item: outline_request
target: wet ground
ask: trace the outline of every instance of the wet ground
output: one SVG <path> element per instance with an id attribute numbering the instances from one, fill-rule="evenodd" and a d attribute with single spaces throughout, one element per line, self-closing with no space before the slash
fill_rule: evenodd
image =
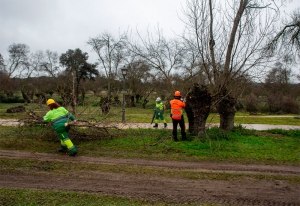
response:
<path id="1" fill-rule="evenodd" d="M 300 205 L 300 188 L 299 184 L 288 181 L 300 176 L 300 172 L 299 167 L 283 165 L 244 164 L 240 163 L 212 162 L 197 162 L 165 161 L 141 159 L 119 159 L 107 157 L 98 157 L 82 156 L 70 157 L 66 155 L 39 153 L 25 152 L 10 150 L 0 150 L 0 159 L 4 159 L 13 161 L 22 160 L 34 161 L 38 164 L 34 167 L 22 168 L 22 165 L 16 165 L 4 164 L 0 165 L 0 188 L 18 188 L 38 190 L 72 191 L 106 195 L 110 195 L 129 198 L 134 198 L 151 202 L 163 202 L 168 204 L 159 204 L 162 205 L 174 205 L 187 203 L 200 204 L 207 203 L 221 205 L 237 205 L 241 206 L 248 205 L 274 206 L 272 205 L 285 206 Z M 66 172 L 58 169 L 52 170 L 44 170 L 55 163 L 63 163 L 77 166 Z M 106 164 L 119 169 L 123 167 L 136 168 L 136 172 L 127 172 L 124 170 L 109 171 L 104 169 Z M 201 175 L 212 174 L 224 176 L 226 174 L 232 177 L 227 179 L 220 179 L 200 178 Z M 188 178 L 175 174 L 194 174 L 194 178 Z M 153 172 L 152 174 L 139 172 L 146 169 Z M 92 167 L 85 167 L 90 164 Z"/>
<path id="2" fill-rule="evenodd" d="M 261 130 L 276 129 L 282 129 L 286 130 L 295 129 L 300 129 L 300 125 L 282 125 L 266 124 L 243 124 L 241 125 L 247 129 Z M 128 129 L 129 128 L 153 128 L 154 123 L 152 125 L 148 123 L 112 123 L 110 124 L 118 128 Z M 22 125 L 22 122 L 18 121 L 20 120 L 12 119 L 0 119 L 0 125 L 5 126 L 15 126 Z M 219 125 L 217 124 L 206 124 L 207 129 L 208 128 L 212 127 L 216 127 Z M 173 127 L 172 126 L 169 122 L 167 129 L 171 129 Z M 163 128 L 163 124 L 161 123 L 160 123 L 158 128 Z M 186 128 L 188 128 L 188 124 L 186 124 Z M 101 126 L 101 124 L 98 125 Z M 299 123 L 300 124 L 300 120 Z"/>

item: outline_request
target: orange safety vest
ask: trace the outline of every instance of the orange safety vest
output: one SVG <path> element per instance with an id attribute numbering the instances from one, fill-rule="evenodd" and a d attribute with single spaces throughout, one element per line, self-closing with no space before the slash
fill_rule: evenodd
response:
<path id="1" fill-rule="evenodd" d="M 177 99 L 174 99 L 170 101 L 171 109 L 171 111 L 172 119 L 176 120 L 180 120 L 183 113 L 182 108 L 185 108 L 185 103 Z"/>

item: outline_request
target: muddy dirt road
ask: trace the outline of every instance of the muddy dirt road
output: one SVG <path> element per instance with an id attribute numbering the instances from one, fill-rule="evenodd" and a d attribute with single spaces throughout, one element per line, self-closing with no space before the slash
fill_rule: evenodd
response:
<path id="1" fill-rule="evenodd" d="M 63 155 L 0 150 L 0 158 L 8 160 L 21 159 L 25 159 L 43 162 L 60 162 L 68 164 L 91 164 L 100 166 L 104 164 L 112 165 L 141 167 L 145 168 L 177 171 L 214 173 L 227 174 L 236 174 L 248 177 L 243 179 L 215 180 L 197 178 L 193 179 L 173 177 L 162 175 L 132 174 L 124 172 L 106 172 L 94 170 L 81 172 L 79 170 L 67 174 L 69 175 L 53 173 L 45 171 L 41 172 L 35 172 L 23 170 L 7 170 L 0 164 L 0 188 L 21 188 L 45 190 L 58 190 L 84 192 L 104 194 L 141 199 L 152 201 L 167 202 L 171 204 L 178 203 L 213 203 L 223 205 L 300 205 L 300 184 L 290 184 L 286 179 L 278 180 L 255 178 L 260 175 L 291 177 L 300 176 L 300 167 L 288 166 L 277 166 L 241 164 L 221 163 L 197 162 L 161 161 L 138 159 L 118 159 L 99 157 L 100 158 L 83 156 L 71 157 Z"/>

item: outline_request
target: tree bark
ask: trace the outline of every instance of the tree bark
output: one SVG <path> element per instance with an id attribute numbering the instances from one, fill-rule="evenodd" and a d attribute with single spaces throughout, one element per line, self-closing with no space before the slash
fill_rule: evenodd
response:
<path id="1" fill-rule="evenodd" d="M 234 119 L 236 111 L 235 104 L 236 106 L 236 98 L 231 95 L 227 90 L 223 90 L 221 94 L 218 97 L 219 102 L 217 105 L 217 109 L 219 113 L 220 117 L 220 124 L 219 128 L 223 130 L 228 131 L 232 130 L 234 127 Z"/>
<path id="2" fill-rule="evenodd" d="M 212 98 L 206 87 L 206 86 L 195 84 L 190 92 L 187 94 L 186 99 L 186 108 L 185 108 L 189 122 L 189 132 L 198 135 L 205 132 L 205 130 L 206 120 L 209 114 L 210 109 L 212 102 Z"/>

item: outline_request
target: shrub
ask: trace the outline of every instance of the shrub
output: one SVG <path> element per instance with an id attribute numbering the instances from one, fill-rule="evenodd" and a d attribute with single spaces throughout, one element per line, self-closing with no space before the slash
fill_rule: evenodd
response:
<path id="1" fill-rule="evenodd" d="M 300 110 L 299 109 L 299 104 L 295 101 L 296 100 L 290 97 L 284 97 L 282 103 L 282 110 L 284 113 L 297 114 L 298 114 Z"/>
<path id="2" fill-rule="evenodd" d="M 258 99 L 256 95 L 252 93 L 250 95 L 246 97 L 246 111 L 251 113 L 255 113 L 258 112 Z"/>
<path id="3" fill-rule="evenodd" d="M 20 97 L 18 96 L 8 96 L 10 97 L 6 96 L 0 95 L 0 102 L 5 103 L 24 103 L 24 99 L 20 99 Z"/>
<path id="4" fill-rule="evenodd" d="M 268 99 L 268 107 L 269 113 L 280 113 L 281 111 L 281 104 L 282 96 L 280 95 L 271 95 L 273 96 L 269 96 Z"/>

